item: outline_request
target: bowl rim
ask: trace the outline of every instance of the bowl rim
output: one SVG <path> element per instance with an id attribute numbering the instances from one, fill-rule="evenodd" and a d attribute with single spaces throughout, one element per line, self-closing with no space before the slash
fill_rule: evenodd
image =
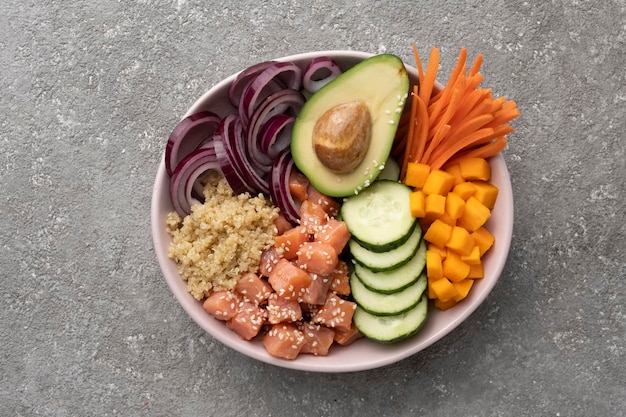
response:
<path id="1" fill-rule="evenodd" d="M 162 274 L 178 303 L 193 321 L 212 337 L 239 353 L 262 362 L 294 370 L 329 373 L 338 373 L 370 370 L 393 364 L 409 357 L 429 347 L 451 332 L 463 322 L 482 304 L 498 282 L 507 260 L 512 238 L 513 228 L 514 203 L 509 172 L 501 153 L 490 159 L 492 170 L 500 175 L 493 180 L 499 184 L 500 191 L 496 203 L 498 219 L 505 219 L 498 231 L 497 243 L 486 256 L 491 256 L 489 279 L 481 280 L 479 290 L 470 292 L 472 302 L 465 305 L 453 317 L 424 340 L 417 337 L 423 330 L 414 336 L 401 342 L 391 345 L 385 345 L 366 339 L 359 340 L 354 344 L 366 342 L 376 356 L 363 358 L 357 362 L 324 360 L 330 356 L 301 355 L 295 360 L 286 360 L 274 357 L 268 354 L 259 342 L 246 341 L 233 337 L 234 333 L 227 329 L 223 322 L 213 318 L 202 309 L 201 303 L 197 301 L 187 292 L 186 285 L 176 270 L 176 265 L 167 255 L 167 248 L 171 240 L 167 234 L 164 215 L 169 211 L 162 208 L 163 191 L 168 189 L 168 182 L 163 153 L 161 157 L 152 191 L 151 206 L 151 226 L 153 245 Z M 350 60 L 363 59 L 376 54 L 350 50 L 326 50 L 295 54 L 273 59 L 277 61 L 294 61 L 309 60 L 313 57 L 323 55 Z M 198 111 L 211 95 L 230 84 L 238 72 L 222 80 L 209 89 L 192 104 L 182 118 Z M 411 77 L 415 78 L 418 70 L 405 62 L 405 66 Z M 216 330 L 216 326 L 220 326 L 228 331 Z M 350 349 L 350 346 L 344 347 L 337 346 L 336 349 Z M 434 309 L 432 305 L 429 308 L 431 315 Z M 341 354 L 349 358 L 354 355 Z M 454 310 L 462 306 L 456 306 Z"/>

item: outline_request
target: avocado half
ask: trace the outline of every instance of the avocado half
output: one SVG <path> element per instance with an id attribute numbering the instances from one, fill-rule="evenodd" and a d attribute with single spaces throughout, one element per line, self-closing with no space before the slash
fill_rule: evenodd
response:
<path id="1" fill-rule="evenodd" d="M 333 197 L 342 197 L 355 194 L 373 182 L 384 167 L 384 163 L 388 159 L 400 118 L 405 106 L 409 88 L 409 78 L 403 62 L 399 57 L 389 54 L 375 55 L 360 62 L 323 87 L 306 102 L 296 119 L 292 133 L 291 146 L 291 153 L 297 167 L 318 191 Z M 316 122 L 330 110 L 344 103 L 361 102 L 365 104 L 371 118 L 371 128 L 369 144 L 361 162 L 349 172 L 340 173 L 327 167 L 318 157 L 314 148 L 314 133 Z"/>

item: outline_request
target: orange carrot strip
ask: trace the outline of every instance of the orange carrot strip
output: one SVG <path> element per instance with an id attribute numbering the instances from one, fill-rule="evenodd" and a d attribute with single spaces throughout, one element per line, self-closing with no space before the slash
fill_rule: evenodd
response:
<path id="1" fill-rule="evenodd" d="M 490 113 L 491 107 L 492 109 L 493 100 L 490 89 L 488 90 L 469 112 L 467 114 L 464 118 L 466 119 L 470 119 L 480 115 Z"/>
<path id="2" fill-rule="evenodd" d="M 493 120 L 489 123 L 488 127 L 495 127 L 507 123 L 512 120 L 516 118 L 520 115 L 520 111 L 516 108 L 512 109 L 507 109 L 503 108 L 495 113 Z"/>
<path id="3" fill-rule="evenodd" d="M 449 123 L 450 120 L 457 110 L 459 104 L 464 97 L 466 80 L 463 74 L 458 79 L 458 80 L 455 84 L 450 100 L 444 112 L 439 119 L 435 126 L 435 132 L 444 125 Z"/>
<path id="4" fill-rule="evenodd" d="M 405 152 L 401 166 L 401 178 L 405 178 L 404 177 L 406 173 L 406 168 L 408 163 L 413 157 L 412 151 L 414 139 L 414 134 L 416 122 L 416 117 L 418 106 L 418 89 L 417 84 L 413 86 L 412 96 L 410 116 L 408 131 L 406 138 Z"/>
<path id="5" fill-rule="evenodd" d="M 482 128 L 466 136 L 441 152 L 438 156 L 429 158 L 428 163 L 431 167 L 432 170 L 440 169 L 446 162 L 458 152 L 470 146 L 474 143 L 488 136 L 493 135 L 494 129 L 490 128 Z"/>
<path id="6" fill-rule="evenodd" d="M 429 117 L 431 121 L 431 127 L 434 126 L 433 119 L 437 119 L 439 113 L 443 110 L 444 106 L 448 105 L 455 85 L 457 80 L 461 73 L 461 71 L 465 72 L 465 61 L 467 53 L 466 48 L 462 48 L 458 59 L 456 67 L 452 71 L 448 81 L 440 99 L 436 103 L 433 109 L 432 113 L 429 113 Z"/>
<path id="7" fill-rule="evenodd" d="M 464 97 L 463 101 L 459 104 L 459 108 L 455 114 L 450 121 L 450 124 L 453 125 L 459 124 L 466 120 L 471 119 L 471 117 L 467 117 L 474 107 L 486 97 L 491 93 L 483 89 L 479 89 L 471 92 Z"/>
<path id="8" fill-rule="evenodd" d="M 483 127 L 492 127 L 487 125 L 495 118 L 492 114 L 484 114 L 462 122 L 454 126 L 450 131 L 448 135 L 440 145 L 442 147 L 448 147 L 455 143 L 459 140 Z"/>
<path id="9" fill-rule="evenodd" d="M 483 80 L 483 76 L 479 73 L 480 74 L 469 75 L 465 78 L 467 78 L 466 87 L 466 94 L 468 94 L 474 91 L 482 81 Z"/>
<path id="10" fill-rule="evenodd" d="M 470 77 L 479 73 L 480 67 L 482 64 L 483 59 L 483 55 L 479 53 L 476 57 L 472 66 L 470 69 L 469 74 Z"/>
<path id="11" fill-rule="evenodd" d="M 513 127 L 507 124 L 505 125 L 501 125 L 494 128 L 489 127 L 485 126 L 484 129 L 492 129 L 493 133 L 486 135 L 480 139 L 474 141 L 471 145 L 464 148 L 463 150 L 486 144 L 499 137 L 504 136 L 514 131 Z"/>
<path id="12" fill-rule="evenodd" d="M 502 136 L 497 138 L 493 141 L 478 147 L 469 149 L 465 151 L 457 153 L 454 158 L 452 158 L 445 163 L 444 167 L 448 166 L 452 166 L 459 162 L 461 159 L 468 158 L 488 158 L 496 155 L 504 149 L 507 143 L 507 138 Z"/>
<path id="13" fill-rule="evenodd" d="M 418 126 L 417 137 L 415 141 L 415 161 L 420 161 L 422 158 L 425 151 L 429 125 L 428 118 L 428 113 L 427 108 L 425 103 L 422 99 L 418 97 L 418 101 L 417 120 Z"/>
<path id="14" fill-rule="evenodd" d="M 449 131 L 451 126 L 447 124 L 440 127 L 436 132 L 433 138 L 426 149 L 422 158 L 420 162 L 429 164 L 429 162 L 431 155 L 437 148 L 443 139 Z"/>
<path id="15" fill-rule="evenodd" d="M 425 103 L 429 103 L 432 93 L 434 85 L 437 75 L 439 65 L 440 57 L 438 48 L 432 48 L 429 58 L 428 64 L 426 70 L 424 74 L 424 80 L 420 84 L 420 88 L 419 93 L 420 97 Z"/>
<path id="16" fill-rule="evenodd" d="M 418 87 L 421 88 L 421 83 L 423 82 L 424 78 L 424 74 L 422 65 L 420 57 L 418 51 L 417 46 L 413 42 L 412 46 L 415 59 L 416 65 L 418 72 Z"/>

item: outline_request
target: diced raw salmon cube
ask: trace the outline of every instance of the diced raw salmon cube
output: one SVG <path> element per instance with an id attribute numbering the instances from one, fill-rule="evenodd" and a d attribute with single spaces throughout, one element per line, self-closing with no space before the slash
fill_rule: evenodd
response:
<path id="1" fill-rule="evenodd" d="M 272 324 L 295 322 L 302 319 L 302 309 L 297 299 L 287 299 L 280 297 L 274 292 L 268 299 L 268 303 L 266 308 L 268 315 L 268 322 Z"/>
<path id="2" fill-rule="evenodd" d="M 273 246 L 267 249 L 262 252 L 260 262 L 259 269 L 259 273 L 264 276 L 268 277 L 272 271 L 274 267 L 282 257 L 278 253 L 275 247 Z"/>
<path id="3" fill-rule="evenodd" d="M 300 209 L 300 213 L 301 225 L 307 228 L 310 234 L 313 234 L 323 226 L 325 225 L 328 219 L 328 215 L 321 206 L 308 200 L 302 202 Z"/>
<path id="4" fill-rule="evenodd" d="M 359 339 L 363 336 L 359 331 L 353 323 L 349 328 L 339 327 L 334 329 L 335 333 L 334 341 L 338 344 L 344 346 L 350 345 L 355 341 Z"/>
<path id="5" fill-rule="evenodd" d="M 330 275 L 333 271 L 338 261 L 338 255 L 334 248 L 328 244 L 320 242 L 306 242 L 300 246 L 298 253 L 298 265 L 310 273 L 326 276 Z"/>
<path id="6" fill-rule="evenodd" d="M 292 196 L 301 201 L 304 201 L 308 199 L 308 191 L 310 183 L 307 177 L 296 169 L 292 169 L 289 176 L 289 190 Z"/>
<path id="7" fill-rule="evenodd" d="M 331 245 L 337 254 L 341 253 L 348 242 L 350 238 L 350 233 L 345 223 L 345 222 L 337 220 L 331 217 L 323 226 L 318 229 L 314 236 L 314 240 Z"/>
<path id="8" fill-rule="evenodd" d="M 288 299 L 298 299 L 304 288 L 310 285 L 311 279 L 310 275 L 305 271 L 292 263 L 286 259 L 282 258 L 274 266 L 269 275 L 268 281 L 278 296 Z"/>
<path id="9" fill-rule="evenodd" d="M 231 291 L 214 291 L 207 297 L 203 303 L 204 310 L 218 319 L 226 321 L 236 316 L 240 304 L 242 300 L 238 293 Z"/>
<path id="10" fill-rule="evenodd" d="M 244 298 L 257 304 L 263 303 L 273 291 L 271 285 L 264 279 L 262 279 L 257 275 L 253 273 L 245 273 L 239 280 L 234 290 L 244 297 Z"/>
<path id="11" fill-rule="evenodd" d="M 279 253 L 281 253 L 283 258 L 289 259 L 293 259 L 297 257 L 297 253 L 301 245 L 309 240 L 310 236 L 305 226 L 300 225 L 292 228 L 284 232 L 283 234 L 275 236 L 274 243 Z"/>
<path id="12" fill-rule="evenodd" d="M 321 305 L 325 303 L 326 297 L 331 284 L 331 278 L 328 276 L 324 276 L 316 274 L 310 274 L 312 279 L 310 285 L 303 290 L 300 301 L 303 303 Z"/>
<path id="13" fill-rule="evenodd" d="M 295 324 L 288 323 L 284 324 L 274 324 L 263 338 L 263 344 L 268 352 L 272 355 L 276 357 L 292 360 L 296 358 L 302 349 L 305 340 L 303 332 L 298 329 Z"/>
<path id="14" fill-rule="evenodd" d="M 312 318 L 319 310 L 324 305 L 322 304 L 313 304 L 301 302 L 300 304 L 303 313 L 303 317 L 310 318 Z"/>
<path id="15" fill-rule="evenodd" d="M 314 316 L 312 321 L 315 323 L 324 325 L 333 328 L 338 328 L 349 329 L 352 324 L 352 318 L 356 307 L 356 303 L 349 301 L 343 299 L 337 295 L 331 293 L 327 298 L 325 304 Z"/>
<path id="16" fill-rule="evenodd" d="M 317 356 L 324 356 L 328 355 L 329 350 L 334 341 L 335 331 L 327 327 L 312 323 L 307 322 L 302 325 L 301 331 L 304 333 L 304 344 L 300 352 L 301 353 L 310 353 Z"/>
<path id="17" fill-rule="evenodd" d="M 335 199 L 320 192 L 311 185 L 309 185 L 307 195 L 308 193 L 308 200 L 316 204 L 322 208 L 327 215 L 335 217 L 338 213 L 340 208 L 340 203 Z"/>
<path id="18" fill-rule="evenodd" d="M 293 226 L 280 212 L 274 223 L 277 229 L 277 234 L 279 235 L 292 228 Z"/>
<path id="19" fill-rule="evenodd" d="M 351 289 L 349 282 L 349 272 L 347 263 L 341 260 L 339 260 L 335 268 L 330 276 L 331 282 L 330 286 L 330 290 L 338 294 L 343 295 L 350 295 Z"/>
<path id="20" fill-rule="evenodd" d="M 243 340 L 250 340 L 256 336 L 266 321 L 266 311 L 258 305 L 248 301 L 244 301 L 240 303 L 236 316 L 227 321 L 227 327 L 237 333 Z"/>

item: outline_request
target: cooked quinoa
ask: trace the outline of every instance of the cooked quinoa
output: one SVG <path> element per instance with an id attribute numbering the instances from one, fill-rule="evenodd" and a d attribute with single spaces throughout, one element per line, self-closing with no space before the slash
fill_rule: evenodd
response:
<path id="1" fill-rule="evenodd" d="M 213 290 L 233 289 L 242 275 L 247 272 L 258 272 L 262 250 L 272 245 L 277 230 L 274 221 L 278 215 L 278 210 L 263 195 L 251 196 L 247 193 L 235 195 L 225 179 L 217 173 L 213 172 L 207 175 L 204 191 L 205 203 L 192 205 L 190 215 L 182 218 L 174 211 L 167 216 L 167 228 L 172 240 L 168 253 L 170 258 L 176 261 L 178 270 L 181 276 L 187 283 L 188 290 L 196 299 L 201 300 L 208 296 Z"/>

